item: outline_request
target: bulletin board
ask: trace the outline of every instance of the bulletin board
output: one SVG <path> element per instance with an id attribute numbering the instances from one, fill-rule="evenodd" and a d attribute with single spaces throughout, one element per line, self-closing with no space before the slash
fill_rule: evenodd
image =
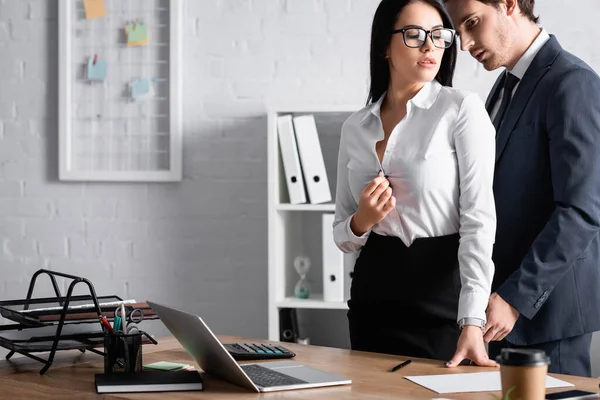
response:
<path id="1" fill-rule="evenodd" d="M 182 0 L 59 0 L 59 179 L 64 180 L 93 181 L 179 181 L 182 177 L 181 34 L 182 28 Z"/>

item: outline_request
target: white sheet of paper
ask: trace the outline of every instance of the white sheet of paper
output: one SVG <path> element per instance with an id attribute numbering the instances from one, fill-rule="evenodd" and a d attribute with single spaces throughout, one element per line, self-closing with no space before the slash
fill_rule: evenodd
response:
<path id="1" fill-rule="evenodd" d="M 493 372 L 467 373 L 421 376 L 406 376 L 405 378 L 415 383 L 440 394 L 450 393 L 473 392 L 498 391 L 502 390 L 501 385 L 500 371 Z M 548 376 L 546 378 L 546 388 L 553 388 L 574 386 L 573 384 Z"/>

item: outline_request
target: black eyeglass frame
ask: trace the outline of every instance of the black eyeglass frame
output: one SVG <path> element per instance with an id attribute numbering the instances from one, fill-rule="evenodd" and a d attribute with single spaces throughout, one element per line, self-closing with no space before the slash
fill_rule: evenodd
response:
<path id="1" fill-rule="evenodd" d="M 410 27 L 408 28 L 403 28 L 395 30 L 391 32 L 393 34 L 402 33 L 404 43 L 407 47 L 412 48 L 421 48 L 426 42 L 428 37 L 430 37 L 434 47 L 442 49 L 446 49 L 451 47 L 456 37 L 456 30 L 449 28 L 435 28 L 430 30 L 426 30 L 422 28 L 416 27 Z M 425 32 L 425 39 L 420 46 L 409 46 L 406 40 L 405 32 L 413 29 Z M 437 46 L 433 37 L 433 32 L 441 30 L 448 31 L 452 32 L 452 40 L 447 47 L 441 47 Z"/>

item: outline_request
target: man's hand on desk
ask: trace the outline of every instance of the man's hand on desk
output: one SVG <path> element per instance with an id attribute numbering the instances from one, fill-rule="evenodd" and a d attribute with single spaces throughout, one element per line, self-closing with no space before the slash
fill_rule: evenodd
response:
<path id="1" fill-rule="evenodd" d="M 484 339 L 486 343 L 493 341 L 500 341 L 511 332 L 519 316 L 519 312 L 496 293 L 492 293 L 489 300 L 488 306 L 486 311 L 487 321 L 485 329 Z"/>
<path id="2" fill-rule="evenodd" d="M 483 340 L 483 333 L 481 327 L 468 325 L 463 328 L 460 336 L 455 354 L 446 367 L 456 367 L 465 359 L 469 359 L 475 364 L 482 366 L 493 367 L 499 365 L 494 361 L 489 359 Z"/>

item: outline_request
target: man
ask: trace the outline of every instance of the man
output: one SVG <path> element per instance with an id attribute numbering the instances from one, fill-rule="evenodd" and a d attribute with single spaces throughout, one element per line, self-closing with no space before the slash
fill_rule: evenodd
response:
<path id="1" fill-rule="evenodd" d="M 496 270 L 487 312 L 484 338 L 489 344 L 490 358 L 498 355 L 503 347 L 544 349 L 551 360 L 550 372 L 591 376 L 590 355 L 592 333 L 600 329 L 600 78 L 587 64 L 561 48 L 556 38 L 537 26 L 533 12 L 535 0 L 444 0 L 460 37 L 462 50 L 468 51 L 489 71 L 502 67 L 506 68 L 494 86 L 485 104 L 496 129 L 496 158 L 494 187 L 497 215 L 497 230 L 493 258 Z M 464 355 L 458 354 L 449 365 L 457 365 Z"/>

